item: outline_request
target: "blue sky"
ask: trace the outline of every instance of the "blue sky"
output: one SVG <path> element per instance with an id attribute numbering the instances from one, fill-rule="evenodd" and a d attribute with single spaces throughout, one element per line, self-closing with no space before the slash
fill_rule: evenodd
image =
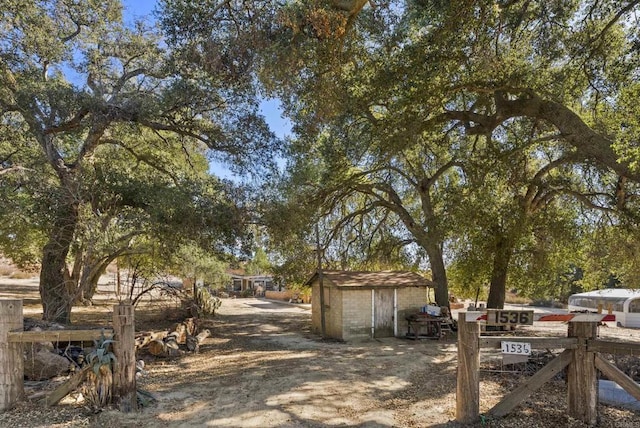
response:
<path id="1" fill-rule="evenodd" d="M 290 134 L 291 128 L 290 122 L 282 118 L 280 104 L 277 99 L 268 99 L 261 102 L 261 109 L 271 129 L 278 137 L 282 138 Z M 154 0 L 123 0 L 124 10 L 124 16 L 125 22 L 134 20 L 135 19 L 146 18 L 152 21 L 154 18 L 152 14 L 157 2 Z"/>
<path id="2" fill-rule="evenodd" d="M 282 117 L 279 100 L 275 99 L 266 99 L 261 102 L 261 111 L 270 127 L 277 137 L 283 138 L 290 134 L 291 130 L 291 126 L 290 122 Z M 143 18 L 154 21 L 153 12 L 157 2 L 154 0 L 122 0 L 124 7 L 123 15 L 125 22 L 130 22 L 134 20 Z M 219 177 L 229 179 L 242 181 L 243 178 L 237 176 L 230 172 L 226 166 L 216 161 L 210 162 L 210 172 Z"/>
<path id="3" fill-rule="evenodd" d="M 155 7 L 157 1 L 153 0 L 122 0 L 125 8 L 125 17 L 131 17 L 135 18 L 150 15 Z"/>

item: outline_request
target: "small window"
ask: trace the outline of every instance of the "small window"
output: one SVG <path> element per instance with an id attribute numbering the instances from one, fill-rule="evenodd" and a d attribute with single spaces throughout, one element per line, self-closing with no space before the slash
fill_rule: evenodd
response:
<path id="1" fill-rule="evenodd" d="M 631 301 L 629 305 L 629 312 L 632 313 L 640 313 L 640 298 L 639 298 Z"/>

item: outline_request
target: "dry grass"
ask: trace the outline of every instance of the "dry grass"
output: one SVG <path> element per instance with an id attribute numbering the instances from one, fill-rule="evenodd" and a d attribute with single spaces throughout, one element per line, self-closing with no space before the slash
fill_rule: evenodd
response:
<path id="1" fill-rule="evenodd" d="M 6 265 L 0 265 L 0 276 L 4 276 L 8 277 L 12 275 L 14 271 L 14 268 L 11 267 Z"/>
<path id="2" fill-rule="evenodd" d="M 96 373 L 93 369 L 88 372 L 87 377 L 82 389 L 83 391 L 87 406 L 94 411 L 98 411 L 107 407 L 111 399 L 111 394 L 113 382 L 113 374 L 109 365 L 101 365 Z"/>
<path id="3" fill-rule="evenodd" d="M 31 272 L 18 270 L 13 272 L 13 273 L 9 275 L 9 278 L 14 279 L 29 279 L 37 276 L 37 274 L 33 272 Z"/>
<path id="4" fill-rule="evenodd" d="M 529 304 L 531 303 L 531 299 L 523 296 L 518 295 L 514 293 L 507 291 L 505 299 L 505 303 L 512 304 Z"/>
<path id="5" fill-rule="evenodd" d="M 9 278 L 14 279 L 29 279 L 37 275 L 37 269 L 34 268 L 30 269 L 24 269 L 20 268 L 14 264 L 11 260 L 4 257 L 0 256 L 0 276 Z"/>
<path id="6" fill-rule="evenodd" d="M 147 373 L 138 380 L 139 387 L 154 394 L 158 403 L 138 413 L 128 414 L 106 410 L 96 414 L 90 403 L 92 399 L 99 402 L 100 396 L 84 397 L 84 404 L 70 396 L 57 406 L 48 409 L 38 402 L 36 394 L 27 394 L 27 399 L 8 412 L 0 413 L 0 426 L 21 426 L 66 428 L 93 427 L 134 427 L 138 428 L 204 426 L 314 427 L 341 426 L 420 427 L 458 428 L 463 426 L 455 422 L 457 347 L 453 338 L 437 341 L 416 341 L 388 338 L 360 343 L 341 343 L 322 340 L 310 332 L 311 313 L 297 306 L 256 299 L 225 299 L 215 318 L 204 320 L 201 327 L 210 329 L 214 333 L 202 343 L 199 353 L 189 353 L 173 358 L 155 358 L 143 352 L 137 357 L 145 360 Z M 505 418 L 478 421 L 473 427 L 540 427 L 561 426 L 575 428 L 587 428 L 566 415 L 566 388 L 563 381 L 553 381 L 546 384 Z M 162 300 L 159 296 L 136 307 L 136 326 L 138 330 L 163 330 L 185 315 L 182 307 L 172 300 Z M 486 412 L 524 379 L 512 374 L 482 372 L 481 377 L 481 411 Z M 75 308 L 74 323 L 102 325 L 109 323 L 115 296 L 111 286 L 104 284 L 92 307 Z M 600 428 L 640 427 L 640 413 L 600 404 Z M 612 340 L 640 340 L 638 330 L 601 327 L 600 337 Z M 536 334 L 563 337 L 567 335 L 566 324 L 541 323 L 531 328 Z M 15 293 L 38 292 L 34 281 L 25 281 L 22 289 L 15 288 Z"/>

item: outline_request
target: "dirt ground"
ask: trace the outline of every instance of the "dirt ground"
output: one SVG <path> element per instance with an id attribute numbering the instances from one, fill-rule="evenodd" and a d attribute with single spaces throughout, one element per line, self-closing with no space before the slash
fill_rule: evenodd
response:
<path id="1" fill-rule="evenodd" d="M 438 340 L 413 341 L 397 338 L 391 338 L 354 343 L 328 341 L 310 333 L 310 307 L 256 299 L 225 299 L 216 317 L 203 323 L 201 327 L 211 329 L 213 336 L 205 340 L 198 354 L 189 354 L 169 359 L 159 359 L 141 353 L 147 374 L 139 379 L 138 386 L 154 395 L 158 402 L 133 414 L 125 414 L 111 409 L 93 414 L 76 394 L 69 395 L 59 406 L 47 408 L 36 399 L 29 400 L 29 394 L 47 385 L 28 385 L 27 399 L 13 409 L 0 415 L 0 427 L 285 427 L 460 427 L 455 421 L 455 401 L 457 349 L 455 337 Z M 498 420 L 483 418 L 470 427 L 583 427 L 581 423 L 566 417 L 566 388 L 561 378 L 544 385 L 510 415 Z M 529 374 L 504 372 L 482 371 L 481 376 L 481 412 L 486 412 Z M 37 316 L 37 282 L 18 281 L 0 278 L 0 298 L 14 296 L 18 293 L 26 298 L 26 316 Z M 640 427 L 640 413 L 599 404 L 600 427 Z M 73 321 L 99 325 L 110 322 L 110 296 L 103 292 L 104 304 L 74 311 Z M 640 333 L 636 330 L 601 327 L 600 336 L 640 342 Z M 167 307 L 163 316 L 154 320 L 148 312 L 140 311 L 140 325 L 160 327 L 169 321 Z M 555 324 L 544 330 L 544 334 L 566 336 L 566 325 Z M 482 355 L 483 367 L 495 369 L 490 355 Z"/>

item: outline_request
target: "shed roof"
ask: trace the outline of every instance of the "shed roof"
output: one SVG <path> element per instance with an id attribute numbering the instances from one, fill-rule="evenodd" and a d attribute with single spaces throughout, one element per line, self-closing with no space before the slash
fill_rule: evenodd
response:
<path id="1" fill-rule="evenodd" d="M 435 283 L 414 272 L 404 271 L 378 271 L 374 272 L 366 271 L 345 271 L 330 270 L 326 271 L 322 271 L 324 277 L 333 283 L 336 287 L 345 288 L 360 288 L 383 287 L 395 288 L 404 287 L 434 287 Z M 311 284 L 318 276 L 318 271 L 306 283 Z"/>

